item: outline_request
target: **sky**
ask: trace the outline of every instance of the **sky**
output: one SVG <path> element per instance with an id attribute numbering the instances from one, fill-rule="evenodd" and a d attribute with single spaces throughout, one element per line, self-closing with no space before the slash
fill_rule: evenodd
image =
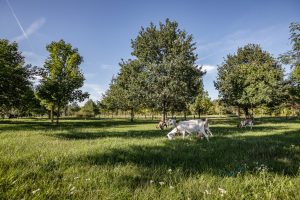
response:
<path id="1" fill-rule="evenodd" d="M 155 25 L 168 19 L 179 22 L 179 28 L 192 35 L 197 48 L 194 52 L 198 54 L 197 65 L 202 66 L 207 72 L 203 78 L 204 82 L 204 88 L 209 94 L 212 99 L 216 99 L 218 95 L 213 83 L 216 79 L 218 65 L 222 64 L 226 55 L 235 53 L 238 48 L 250 43 L 260 44 L 263 49 L 269 52 L 275 57 L 291 49 L 289 38 L 289 26 L 291 22 L 300 22 L 300 0 L 263 0 L 200 0 L 196 1 L 190 0 L 177 1 L 173 0 L 109 0 L 105 1 L 99 0 L 87 0 L 83 1 L 67 0 L 0 0 L 0 38 L 18 42 L 20 51 L 25 58 L 26 63 L 38 66 L 42 66 L 48 55 L 45 46 L 53 41 L 64 39 L 67 43 L 71 43 L 74 48 L 78 48 L 80 55 L 84 57 L 84 62 L 80 66 L 86 79 L 82 90 L 90 93 L 90 98 L 94 100 L 100 100 L 102 94 L 106 91 L 113 76 L 118 74 L 120 60 L 134 58 L 131 54 L 131 40 L 136 38 L 142 27 L 147 27 L 152 21 Z M 286 75 L 291 70 L 286 66 Z"/>

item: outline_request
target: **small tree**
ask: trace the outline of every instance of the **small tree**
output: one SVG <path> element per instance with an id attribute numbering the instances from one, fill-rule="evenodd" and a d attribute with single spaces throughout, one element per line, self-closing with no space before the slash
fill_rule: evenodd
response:
<path id="1" fill-rule="evenodd" d="M 77 101 L 82 101 L 88 97 L 88 93 L 84 93 L 77 88 L 83 87 L 84 77 L 79 68 L 79 65 L 82 63 L 83 59 L 78 52 L 78 49 L 73 49 L 71 45 L 62 40 L 49 44 L 46 48 L 50 54 L 45 62 L 43 70 L 44 71 L 40 85 L 37 88 L 37 96 L 42 102 L 46 106 L 51 109 L 51 120 L 53 123 L 53 112 L 55 108 L 57 113 L 57 118 L 56 123 L 58 124 L 60 114 L 60 110 L 64 107 L 70 102 Z"/>
<path id="2" fill-rule="evenodd" d="M 78 113 L 78 115 L 79 115 L 86 118 L 89 117 L 95 117 L 98 113 L 99 115 L 99 109 L 93 100 L 89 99 L 91 100 L 88 100 L 80 110 Z"/>

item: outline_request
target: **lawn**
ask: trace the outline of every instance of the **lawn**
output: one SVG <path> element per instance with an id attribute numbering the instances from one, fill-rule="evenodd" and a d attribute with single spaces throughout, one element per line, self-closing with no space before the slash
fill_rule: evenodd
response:
<path id="1" fill-rule="evenodd" d="M 246 128 L 240 129 L 236 127 L 238 119 L 232 118 L 210 118 L 211 130 L 214 135 L 209 142 L 205 140 L 199 140 L 194 137 L 183 139 L 179 137 L 172 141 L 168 141 L 166 137 L 168 130 L 156 130 L 154 121 L 140 120 L 132 123 L 127 120 L 62 120 L 59 126 L 51 125 L 48 120 L 38 119 L 32 119 L 4 120 L 0 121 L 0 199 L 173 199 L 300 199 L 300 120 L 293 119 L 267 118 L 256 119 L 254 129 Z"/>

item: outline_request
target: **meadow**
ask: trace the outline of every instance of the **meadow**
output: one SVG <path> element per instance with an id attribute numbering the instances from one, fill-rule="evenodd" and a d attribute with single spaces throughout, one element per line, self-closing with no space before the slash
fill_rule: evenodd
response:
<path id="1" fill-rule="evenodd" d="M 58 126 L 52 125 L 45 119 L 28 119 L 0 120 L 0 199 L 173 199 L 300 199 L 300 119 L 270 118 L 266 117 L 255 119 L 255 124 L 252 130 L 248 128 L 237 128 L 238 118 L 233 118 L 210 118 L 210 124 L 211 130 L 214 135 L 209 142 L 192 137 L 184 139 L 178 136 L 174 141 L 167 140 L 166 135 L 169 130 L 159 130 L 155 128 L 157 121 L 145 120 L 138 120 L 132 123 L 125 119 L 105 119 L 85 120 L 63 119 Z"/>

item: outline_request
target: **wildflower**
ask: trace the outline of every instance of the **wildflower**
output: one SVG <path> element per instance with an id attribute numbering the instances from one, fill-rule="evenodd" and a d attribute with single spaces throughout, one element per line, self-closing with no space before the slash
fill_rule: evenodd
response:
<path id="1" fill-rule="evenodd" d="M 159 183 L 161 186 L 165 184 L 164 182 L 159 182 Z"/>
<path id="2" fill-rule="evenodd" d="M 207 190 L 205 190 L 204 193 L 208 195 L 212 193 Z"/>
<path id="3" fill-rule="evenodd" d="M 90 178 L 88 178 L 84 180 L 89 181 L 90 181 Z"/>
<path id="4" fill-rule="evenodd" d="M 37 189 L 33 191 L 32 190 L 32 194 L 34 194 L 40 191 L 39 187 L 38 189 Z"/>
<path id="5" fill-rule="evenodd" d="M 168 172 L 171 173 L 172 171 L 171 167 L 169 170 L 168 168 Z"/>
<path id="6" fill-rule="evenodd" d="M 220 194 L 222 198 L 224 195 L 225 194 L 228 192 L 226 190 L 222 188 L 218 188 L 218 189 L 221 194 Z"/>
<path id="7" fill-rule="evenodd" d="M 154 181 L 152 180 L 150 180 L 150 184 L 154 183 Z"/>

